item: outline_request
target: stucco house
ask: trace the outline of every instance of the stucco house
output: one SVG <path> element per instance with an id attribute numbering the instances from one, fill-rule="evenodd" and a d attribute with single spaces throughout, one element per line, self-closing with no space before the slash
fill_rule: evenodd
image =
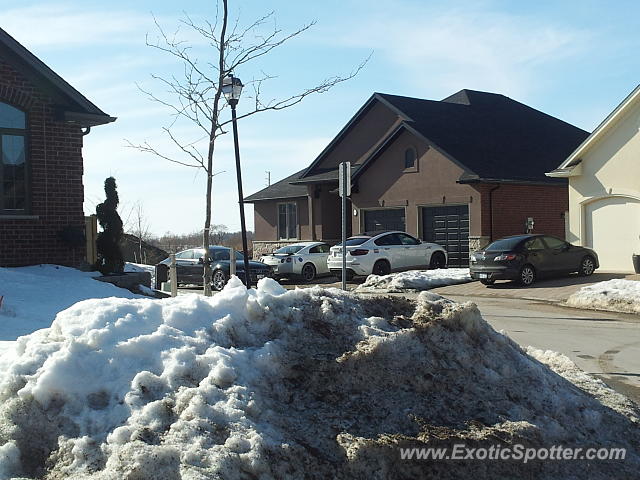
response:
<path id="1" fill-rule="evenodd" d="M 564 213 L 568 210 L 566 179 L 548 177 L 544 174 L 554 167 L 588 136 L 587 132 L 500 94 L 462 90 L 440 101 L 427 100 L 379 93 L 374 93 L 331 142 L 308 167 L 248 197 L 245 201 L 254 203 L 255 233 L 254 256 L 295 240 L 312 240 L 337 241 L 340 237 L 340 202 L 337 194 L 338 164 L 344 160 L 352 163 L 352 193 L 349 209 L 351 233 L 392 229 L 404 230 L 425 240 L 443 244 L 449 253 L 450 265 L 467 265 L 469 252 L 485 245 L 494 238 L 525 232 L 528 219 L 533 219 L 534 231 L 565 237 Z"/>
<path id="2" fill-rule="evenodd" d="M 84 137 L 92 127 L 116 120 L 103 112 L 3 30 L 0 28 L 0 267 L 45 263 L 78 266 L 86 259 L 86 246 L 84 239 L 85 220 L 83 210 L 84 191 L 82 181 L 83 169 L 82 146 Z"/>
<path id="3" fill-rule="evenodd" d="M 640 84 L 616 108 L 557 168 L 546 175 L 552 178 L 568 178 L 569 205 L 568 240 L 574 243 L 592 248 L 598 253 L 602 271 L 633 272 L 632 254 L 640 254 Z"/>

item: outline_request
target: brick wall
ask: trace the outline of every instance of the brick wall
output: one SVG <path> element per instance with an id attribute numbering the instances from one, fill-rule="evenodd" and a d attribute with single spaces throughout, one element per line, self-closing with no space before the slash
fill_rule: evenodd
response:
<path id="1" fill-rule="evenodd" d="M 85 246 L 71 247 L 60 238 L 59 234 L 62 229 L 69 226 L 84 229 L 83 199 L 84 193 L 83 185 L 82 136 L 80 127 L 56 120 L 54 112 L 55 100 L 33 85 L 24 75 L 0 59 L 0 101 L 11 104 L 25 111 L 27 115 L 27 156 L 30 169 L 30 196 L 31 204 L 26 218 L 19 219 L 0 214 L 0 266 L 18 266 L 42 263 L 50 263 L 73 266 L 81 265 L 85 257 Z"/>
<path id="2" fill-rule="evenodd" d="M 528 217 L 533 217 L 535 224 L 533 233 L 548 234 L 565 239 L 565 213 L 568 209 L 568 187 L 564 185 L 551 185 L 547 186 L 529 185 L 512 185 L 502 184 L 495 190 L 496 185 L 483 184 L 475 187 L 482 193 L 482 208 L 481 212 L 482 234 L 488 236 L 492 233 L 492 239 L 496 239 L 506 236 L 525 233 L 525 223 Z M 489 201 L 489 192 L 492 188 L 493 221 L 493 231 L 491 232 Z"/>

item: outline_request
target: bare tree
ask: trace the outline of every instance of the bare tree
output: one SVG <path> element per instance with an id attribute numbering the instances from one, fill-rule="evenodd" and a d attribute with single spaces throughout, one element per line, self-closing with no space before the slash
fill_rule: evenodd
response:
<path id="1" fill-rule="evenodd" d="M 133 228 L 130 233 L 137 237 L 138 244 L 139 262 L 142 263 L 146 263 L 146 259 L 143 259 L 143 243 L 148 241 L 150 238 L 150 226 L 143 207 L 142 202 L 138 201 L 135 205 L 133 211 Z"/>
<path id="2" fill-rule="evenodd" d="M 223 116 L 227 104 L 221 101 L 223 79 L 233 73 L 243 69 L 248 70 L 248 64 L 256 63 L 275 49 L 309 29 L 316 22 L 311 22 L 292 32 L 286 33 L 277 27 L 273 11 L 244 26 L 239 17 L 229 21 L 228 0 L 218 0 L 214 21 L 197 22 L 187 15 L 180 23 L 200 39 L 205 41 L 209 47 L 204 60 L 198 58 L 192 45 L 178 37 L 179 31 L 170 35 L 155 21 L 159 34 L 156 40 L 152 42 L 147 36 L 147 45 L 173 57 L 180 63 L 182 70 L 180 75 L 165 76 L 151 75 L 161 85 L 169 97 L 159 95 L 145 89 L 140 88 L 150 99 L 167 107 L 171 111 L 172 121 L 162 129 L 179 154 L 173 155 L 161 150 L 145 141 L 141 144 L 128 143 L 131 147 L 183 166 L 204 170 L 206 177 L 205 219 L 202 240 L 204 251 L 204 295 L 211 295 L 211 271 L 208 259 L 211 225 L 213 162 L 216 140 L 225 133 L 231 119 Z M 253 90 L 249 109 L 238 116 L 238 120 L 263 112 L 282 110 L 296 105 L 310 95 L 324 92 L 356 75 L 364 66 L 366 60 L 347 76 L 330 76 L 311 88 L 307 88 L 284 98 L 264 99 L 263 88 L 266 82 L 274 77 L 264 73 L 247 83 Z M 194 130 L 188 139 L 182 138 L 175 127 L 180 120 L 190 123 Z M 199 147 L 199 141 L 207 139 L 206 155 Z"/>
<path id="3" fill-rule="evenodd" d="M 222 224 L 212 225 L 210 232 L 210 241 L 215 245 L 222 245 L 228 232 L 228 227 Z"/>

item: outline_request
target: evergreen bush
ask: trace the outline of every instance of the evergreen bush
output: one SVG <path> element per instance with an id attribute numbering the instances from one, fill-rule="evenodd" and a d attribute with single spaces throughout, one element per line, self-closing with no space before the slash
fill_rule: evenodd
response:
<path id="1" fill-rule="evenodd" d="M 103 274 L 116 273 L 122 273 L 124 269 L 124 264 L 122 252 L 120 246 L 123 235 L 123 223 L 117 211 L 119 200 L 116 187 L 116 181 L 112 176 L 105 180 L 104 186 L 106 197 L 105 201 L 96 207 L 96 212 L 98 221 L 103 230 L 98 233 L 96 244 L 98 259 L 95 267 Z"/>

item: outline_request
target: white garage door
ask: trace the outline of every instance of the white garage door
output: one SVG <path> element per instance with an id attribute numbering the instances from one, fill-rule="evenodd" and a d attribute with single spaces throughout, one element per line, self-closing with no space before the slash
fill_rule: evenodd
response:
<path id="1" fill-rule="evenodd" d="M 624 272 L 633 272 L 633 266 L 631 258 L 632 254 L 636 253 L 640 254 L 640 202 L 636 200 L 627 198 L 608 198 L 591 203 L 586 206 L 586 245 L 594 249 L 599 257 L 601 270 L 608 270 Z"/>

